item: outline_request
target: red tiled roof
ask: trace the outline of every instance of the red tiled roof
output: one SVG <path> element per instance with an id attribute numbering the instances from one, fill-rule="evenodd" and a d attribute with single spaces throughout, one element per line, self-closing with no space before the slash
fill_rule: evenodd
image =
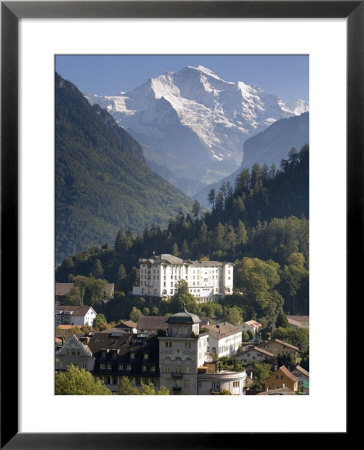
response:
<path id="1" fill-rule="evenodd" d="M 270 344 L 274 342 L 275 342 L 293 349 L 299 352 L 299 349 L 291 344 L 288 343 L 284 341 L 277 339 L 272 339 L 270 340 L 257 345 L 258 347 L 262 347 Z"/>
<path id="2" fill-rule="evenodd" d="M 279 371 L 283 372 L 282 373 L 293 381 L 298 381 L 298 378 L 294 375 L 283 365 L 273 374 L 275 374 Z"/>

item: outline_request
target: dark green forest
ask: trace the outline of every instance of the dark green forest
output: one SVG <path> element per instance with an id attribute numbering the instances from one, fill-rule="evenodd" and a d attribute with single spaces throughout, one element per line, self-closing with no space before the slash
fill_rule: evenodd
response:
<path id="1" fill-rule="evenodd" d="M 55 103 L 56 120 L 55 147 L 56 225 L 56 261 L 60 262 L 66 257 L 93 246 L 113 241 L 120 228 L 126 232 L 129 228 L 139 232 L 154 222 L 161 227 L 167 226 L 169 219 L 175 215 L 179 209 L 185 213 L 192 207 L 192 200 L 151 170 L 146 163 L 140 145 L 124 130 L 118 126 L 110 114 L 96 105 L 91 106 L 79 90 L 73 84 L 56 75 L 56 88 Z"/>
<path id="2" fill-rule="evenodd" d="M 209 191 L 210 212 L 202 212 L 199 203 L 195 202 L 188 212 L 180 211 L 163 227 L 157 222 L 140 233 L 124 232 L 121 227 L 115 235 L 113 245 L 96 246 L 67 258 L 56 270 L 56 281 L 69 282 L 84 277 L 90 280 L 105 280 L 116 284 L 116 297 L 107 303 L 95 305 L 111 322 L 130 317 L 137 318 L 139 314 L 152 315 L 172 313 L 184 302 L 190 311 L 213 318 L 223 317 L 233 323 L 254 318 L 267 327 L 283 312 L 293 314 L 308 314 L 309 310 L 309 197 L 308 193 L 309 179 L 309 147 L 305 146 L 299 151 L 292 149 L 286 161 L 282 160 L 280 168 L 254 165 L 251 171 L 243 170 L 236 179 L 234 186 L 225 183 L 218 192 Z M 235 266 L 234 275 L 234 294 L 221 299 L 219 303 L 215 302 L 199 305 L 182 289 L 168 302 L 159 303 L 149 298 L 138 298 L 128 295 L 133 285 L 139 282 L 138 261 L 139 257 L 149 257 L 154 253 L 170 253 L 189 260 L 205 259 L 234 262 Z"/>

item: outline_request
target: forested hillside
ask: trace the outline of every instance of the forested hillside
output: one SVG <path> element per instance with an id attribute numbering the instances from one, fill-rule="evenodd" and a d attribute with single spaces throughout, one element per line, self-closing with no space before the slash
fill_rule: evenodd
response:
<path id="1" fill-rule="evenodd" d="M 254 166 L 251 172 L 245 170 L 237 177 L 235 186 L 224 185 L 218 193 L 210 192 L 211 212 L 201 214 L 200 206 L 196 201 L 188 215 L 181 212 L 170 220 L 167 229 L 162 229 L 156 224 L 139 234 L 125 233 L 121 230 L 116 234 L 113 248 L 94 248 L 66 259 L 56 272 L 56 281 L 71 281 L 78 276 L 101 278 L 116 283 L 116 290 L 121 294 L 108 306 L 128 315 L 136 305 L 143 304 L 152 315 L 159 310 L 132 297 L 125 296 L 138 281 L 138 258 L 161 253 L 170 253 L 185 259 L 229 260 L 235 263 L 234 278 L 235 295 L 225 297 L 216 308 L 225 307 L 224 315 L 236 313 L 248 320 L 253 317 L 266 322 L 275 318 L 282 307 L 287 313 L 308 314 L 309 225 L 308 167 L 309 149 L 306 145 L 298 152 L 292 149 L 287 160 L 282 160 L 280 169 Z M 188 304 L 189 310 L 199 312 L 200 305 Z M 203 305 L 203 312 L 215 307 Z"/>
<path id="2" fill-rule="evenodd" d="M 56 178 L 56 260 L 60 262 L 66 257 L 87 248 L 113 242 L 119 229 L 126 231 L 130 228 L 139 232 L 155 223 L 161 226 L 166 226 L 171 216 L 175 216 L 178 210 L 185 212 L 192 206 L 192 200 L 151 170 L 146 163 L 139 143 L 124 130 L 117 125 L 111 115 L 97 105 L 91 106 L 76 87 L 56 74 L 56 160 L 55 164 Z"/>

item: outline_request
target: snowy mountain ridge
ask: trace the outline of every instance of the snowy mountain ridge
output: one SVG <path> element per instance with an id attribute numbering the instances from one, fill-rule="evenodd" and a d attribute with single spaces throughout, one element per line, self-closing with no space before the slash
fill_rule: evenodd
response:
<path id="1" fill-rule="evenodd" d="M 206 184 L 217 181 L 235 170 L 241 165 L 243 158 L 243 145 L 246 139 L 258 133 L 279 119 L 299 115 L 308 110 L 308 104 L 302 100 L 296 100 L 286 103 L 278 96 L 267 93 L 257 86 L 252 86 L 240 81 L 236 83 L 225 81 L 208 68 L 201 66 L 188 66 L 177 72 L 169 72 L 150 79 L 131 91 L 114 96 L 100 96 L 93 94 L 85 94 L 91 104 L 97 103 L 112 114 L 118 124 L 124 128 L 142 144 L 146 158 L 160 165 L 166 166 L 179 176 L 201 181 Z"/>

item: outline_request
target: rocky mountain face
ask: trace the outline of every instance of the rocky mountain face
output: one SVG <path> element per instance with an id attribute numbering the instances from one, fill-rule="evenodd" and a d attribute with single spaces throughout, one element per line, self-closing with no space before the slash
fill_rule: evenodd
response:
<path id="1" fill-rule="evenodd" d="M 168 72 L 155 78 L 150 78 L 143 84 L 128 92 L 113 96 L 100 96 L 93 94 L 85 94 L 91 104 L 97 104 L 108 111 L 119 125 L 125 128 L 142 146 L 145 158 L 153 164 L 158 173 L 163 174 L 167 167 L 173 174 L 171 181 L 185 191 L 190 187 L 189 194 L 196 193 L 200 187 L 217 181 L 227 176 L 239 168 L 244 156 L 243 145 L 246 140 L 260 132 L 280 119 L 297 116 L 308 110 L 308 106 L 303 100 L 296 100 L 285 104 L 280 97 L 265 92 L 257 86 L 250 86 L 241 81 L 236 83 L 223 80 L 210 70 L 202 66 L 195 67 L 189 66 L 178 72 Z"/>
<path id="2" fill-rule="evenodd" d="M 208 195 L 210 190 L 214 189 L 217 193 L 224 182 L 229 182 L 233 187 L 236 178 L 243 168 L 251 169 L 256 162 L 262 167 L 265 163 L 269 168 L 273 163 L 277 169 L 280 167 L 281 160 L 287 158 L 289 151 L 294 147 L 298 152 L 304 145 L 309 143 L 309 112 L 304 112 L 303 114 L 285 119 L 281 119 L 274 123 L 263 131 L 252 137 L 246 140 L 243 146 L 244 156 L 241 167 L 228 176 L 217 182 L 204 187 L 194 196 L 203 206 L 208 206 Z"/>

